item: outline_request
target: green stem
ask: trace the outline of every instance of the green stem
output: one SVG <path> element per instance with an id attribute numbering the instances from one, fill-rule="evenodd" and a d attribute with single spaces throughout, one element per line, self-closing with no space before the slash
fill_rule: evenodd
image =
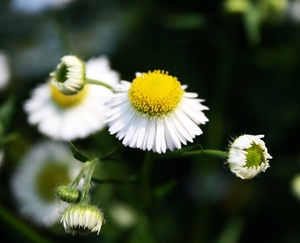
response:
<path id="1" fill-rule="evenodd" d="M 88 167 L 90 162 L 85 162 L 87 163 L 84 163 L 80 171 L 74 180 L 70 185 L 70 187 L 74 188 L 76 187 L 83 176 L 86 170 L 86 167 Z"/>
<path id="2" fill-rule="evenodd" d="M 197 151 L 190 151 L 184 152 L 180 155 L 186 157 L 192 157 L 196 155 L 208 155 L 216 157 L 222 159 L 227 159 L 228 157 L 228 152 L 217 150 L 199 150 Z"/>
<path id="3" fill-rule="evenodd" d="M 152 159 L 151 152 L 146 152 L 146 155 L 140 175 L 140 182 L 142 198 L 143 202 L 143 206 L 144 206 L 146 210 L 149 206 L 151 202 L 152 197 L 151 193 L 150 184 L 150 175 L 152 167 Z"/>
<path id="4" fill-rule="evenodd" d="M 53 242 L 49 240 L 40 235 L 26 224 L 19 220 L 5 208 L 1 205 L 0 206 L 0 216 L 5 222 L 7 224 L 14 228 L 17 231 L 26 238 L 28 239 L 28 242 L 39 243 L 49 243 Z"/>
<path id="5" fill-rule="evenodd" d="M 85 179 L 82 192 L 81 203 L 87 203 L 88 197 L 88 192 L 90 187 L 91 179 L 92 178 L 95 167 L 100 161 L 99 159 L 95 159 L 85 163 L 87 164 L 88 162 L 88 167 L 86 171 Z"/>
<path id="6" fill-rule="evenodd" d="M 224 151 L 208 149 L 199 149 L 195 150 L 185 149 L 181 149 L 183 150 L 178 150 L 174 152 L 170 152 L 165 154 L 161 154 L 156 156 L 156 159 L 167 159 L 185 157 L 195 157 L 203 155 L 208 155 L 214 157 L 216 157 L 222 159 L 227 159 L 228 157 L 228 152 Z"/>
<path id="7" fill-rule="evenodd" d="M 113 90 L 112 86 L 111 86 L 104 82 L 98 80 L 86 78 L 86 83 L 90 84 L 94 84 L 98 85 L 103 86 L 113 91 Z"/>

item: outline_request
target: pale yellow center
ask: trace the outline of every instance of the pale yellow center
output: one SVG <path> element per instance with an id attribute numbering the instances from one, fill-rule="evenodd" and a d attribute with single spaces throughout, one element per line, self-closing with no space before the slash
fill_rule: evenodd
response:
<path id="1" fill-rule="evenodd" d="M 70 95 L 66 95 L 60 92 L 55 86 L 50 83 L 49 83 L 51 91 L 51 95 L 53 100 L 56 104 L 62 108 L 69 108 L 78 104 L 86 97 L 88 89 L 88 85 L 85 85 L 82 90 L 77 93 L 78 94 Z"/>
<path id="2" fill-rule="evenodd" d="M 140 112 L 154 118 L 159 117 L 165 116 L 171 112 L 177 107 L 181 100 L 182 96 L 184 92 L 178 79 L 169 75 L 163 71 L 155 70 L 156 71 L 141 74 L 134 79 L 128 92 L 129 99 L 134 107 Z"/>
<path id="3" fill-rule="evenodd" d="M 39 173 L 36 179 L 36 188 L 41 199 L 45 201 L 54 201 L 55 197 L 55 193 L 54 192 L 57 185 L 65 185 L 70 184 L 71 180 L 67 174 L 68 172 L 68 168 L 60 163 L 61 162 L 54 162 L 44 166 Z"/>

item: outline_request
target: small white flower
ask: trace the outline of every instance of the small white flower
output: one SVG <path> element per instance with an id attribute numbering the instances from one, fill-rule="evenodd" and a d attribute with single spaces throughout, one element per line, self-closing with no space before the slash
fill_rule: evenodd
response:
<path id="1" fill-rule="evenodd" d="M 80 235 L 86 235 L 92 232 L 97 232 L 98 235 L 100 231 L 103 223 L 104 223 L 104 219 L 103 214 L 97 207 L 86 204 L 74 204 L 65 209 L 62 216 L 61 221 L 62 222 L 66 232 L 75 235 L 79 234 Z"/>
<path id="2" fill-rule="evenodd" d="M 112 95 L 112 99 L 105 104 L 110 108 L 107 121 L 110 134 L 116 134 L 117 139 L 122 140 L 123 145 L 144 150 L 152 150 L 157 153 L 166 152 L 167 149 L 172 150 L 175 148 L 181 148 L 181 144 L 186 144 L 187 141 L 192 142 L 196 135 L 202 134 L 202 130 L 197 126 L 200 124 L 205 124 L 208 120 L 202 111 L 209 109 L 201 103 L 202 99 L 196 99 L 197 95 L 196 93 L 185 92 L 187 85 L 181 86 L 177 78 L 173 77 L 162 71 L 154 71 L 152 72 L 138 74 L 132 83 L 122 80 L 120 84 L 115 86 L 116 93 Z"/>
<path id="3" fill-rule="evenodd" d="M 104 128 L 105 126 L 104 120 L 105 120 L 104 114 L 107 112 L 107 108 L 104 104 L 112 94 L 111 90 L 103 86 L 91 84 L 86 84 L 81 91 L 74 95 L 64 95 L 54 86 L 48 82 L 39 86 L 33 91 L 31 99 L 26 102 L 24 106 L 25 111 L 28 113 L 28 119 L 29 123 L 34 125 L 37 124 L 40 132 L 54 139 L 69 140 L 86 137 L 91 134 Z M 111 85 L 118 83 L 119 79 L 118 73 L 109 68 L 108 61 L 104 56 L 99 58 L 86 62 L 86 75 L 89 79 L 91 77 Z"/>
<path id="4" fill-rule="evenodd" d="M 112 221 L 118 226 L 121 228 L 130 228 L 137 224 L 137 215 L 135 210 L 128 205 L 118 202 L 116 202 L 112 204 L 108 210 L 109 216 Z"/>
<path id="5" fill-rule="evenodd" d="M 85 84 L 85 65 L 78 57 L 69 55 L 70 56 L 65 56 L 61 58 L 61 62 L 57 67 L 56 71 L 51 73 L 50 74 L 51 79 L 51 83 L 61 92 L 66 95 L 72 95 L 76 94 L 83 89 L 83 88 Z"/>
<path id="6" fill-rule="evenodd" d="M 20 162 L 20 164 L 11 177 L 11 186 L 13 195 L 16 199 L 16 203 L 21 214 L 30 219 L 36 224 L 48 227 L 59 221 L 61 208 L 63 204 L 56 199 L 55 194 L 55 188 L 60 184 L 68 184 L 75 178 L 81 167 L 81 163 L 75 160 L 70 152 L 68 147 L 64 144 L 45 141 L 34 146 L 28 151 Z"/>
<path id="7" fill-rule="evenodd" d="M 10 72 L 8 56 L 2 52 L 0 52 L 0 90 L 5 88 L 9 82 L 10 76 L 11 76 Z"/>
<path id="8" fill-rule="evenodd" d="M 46 10 L 50 8 L 61 8 L 73 0 L 12 0 L 12 7 L 18 11 L 30 14 L 35 14 Z"/>
<path id="9" fill-rule="evenodd" d="M 265 135 L 243 135 L 234 140 L 230 147 L 228 158 L 227 162 L 231 171 L 238 177 L 245 179 L 250 179 L 254 177 L 261 172 L 264 172 L 269 166 L 269 161 L 272 157 L 268 152 L 264 142 L 261 138 Z"/>

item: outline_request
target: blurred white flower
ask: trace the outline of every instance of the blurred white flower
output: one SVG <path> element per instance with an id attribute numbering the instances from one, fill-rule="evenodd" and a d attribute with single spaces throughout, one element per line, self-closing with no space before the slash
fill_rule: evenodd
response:
<path id="1" fill-rule="evenodd" d="M 55 188 L 61 184 L 67 185 L 75 178 L 81 167 L 81 163 L 73 158 L 73 156 L 69 149 L 65 144 L 58 142 L 43 141 L 43 142 L 31 147 L 20 162 L 19 167 L 16 169 L 11 178 L 11 186 L 13 195 L 16 199 L 15 201 L 21 214 L 30 219 L 36 224 L 48 227 L 59 221 L 61 211 L 64 204 L 55 198 Z"/>
<path id="2" fill-rule="evenodd" d="M 104 122 L 105 118 L 104 116 L 108 108 L 103 104 L 108 100 L 112 93 L 111 90 L 103 86 L 92 84 L 86 84 L 81 91 L 74 95 L 64 95 L 54 86 L 49 82 L 41 85 L 34 90 L 30 99 L 25 103 L 24 108 L 28 115 L 28 120 L 30 124 L 37 124 L 40 132 L 54 139 L 67 140 L 72 140 L 86 137 L 91 134 L 104 128 L 105 126 Z M 110 85 L 118 84 L 119 80 L 119 74 L 115 71 L 110 69 L 108 59 L 101 55 L 99 58 L 89 60 L 86 64 L 86 74 L 87 78 L 91 78 L 99 80 Z"/>
<path id="3" fill-rule="evenodd" d="M 122 228 L 129 228 L 133 226 L 137 223 L 137 215 L 133 208 L 130 207 L 130 206 L 123 203 L 115 203 L 111 205 L 108 212 L 110 216 L 111 220 L 113 220 L 115 224 Z"/>
<path id="4" fill-rule="evenodd" d="M 230 146 L 228 158 L 227 162 L 230 169 L 236 176 L 242 179 L 250 179 L 254 177 L 260 173 L 265 171 L 269 166 L 268 162 L 272 157 L 268 152 L 267 148 L 263 140 L 260 139 L 264 137 L 264 135 L 242 135 L 235 139 Z"/>
<path id="5" fill-rule="evenodd" d="M 289 17 L 292 21 L 296 22 L 299 22 L 300 20 L 300 2 L 299 0 L 295 0 L 293 1 L 289 1 L 287 9 L 287 13 L 288 19 Z"/>
<path id="6" fill-rule="evenodd" d="M 292 179 L 291 184 L 291 188 L 292 192 L 297 199 L 300 200 L 300 174 L 298 174 Z"/>
<path id="7" fill-rule="evenodd" d="M 9 60 L 8 56 L 4 53 L 2 52 L 0 52 L 0 90 L 5 88 L 7 85 L 10 79 L 11 73 L 10 74 Z"/>
<path id="8" fill-rule="evenodd" d="M 163 71 L 155 70 L 156 71 L 145 73 L 138 73 L 132 83 L 124 81 L 114 87 L 116 91 L 111 100 L 105 104 L 111 108 L 107 114 L 108 119 L 106 121 L 108 124 L 110 134 L 116 134 L 117 139 L 122 140 L 123 145 L 144 150 L 151 150 L 158 153 L 165 153 L 167 149 L 172 150 L 175 148 L 181 149 L 181 144 L 187 144 L 187 141 L 192 142 L 196 135 L 203 134 L 198 125 L 207 123 L 208 119 L 202 111 L 209 109 L 200 103 L 204 100 L 198 98 L 196 93 L 185 92 L 186 85 L 181 86 L 180 82 L 174 77 Z"/>
<path id="9" fill-rule="evenodd" d="M 72 1 L 74 0 L 12 0 L 11 5 L 12 3 L 12 8 L 18 11 L 30 14 L 34 14 L 45 11 L 45 10 L 53 8 L 61 8 Z"/>

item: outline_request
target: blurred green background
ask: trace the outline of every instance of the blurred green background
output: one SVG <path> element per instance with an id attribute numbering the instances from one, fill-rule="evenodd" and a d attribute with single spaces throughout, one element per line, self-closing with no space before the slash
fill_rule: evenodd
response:
<path id="1" fill-rule="evenodd" d="M 74 0 L 60 8 L 49 8 L 30 13 L 13 7 L 13 1 L 1 0 L 0 5 L 0 50 L 6 53 L 10 59 L 11 77 L 10 84 L 1 92 L 0 105 L 4 104 L 11 96 L 15 99 L 14 108 L 5 134 L 17 133 L 18 138 L 4 145 L 5 156 L 0 171 L 0 190 L 1 210 L 8 213 L 0 217 L 1 238 L 9 242 L 32 242 L 18 226 L 24 225 L 47 242 L 85 242 L 124 243 L 172 242 L 199 243 L 204 242 L 223 243 L 252 242 L 300 243 L 300 197 L 294 194 L 291 187 L 293 180 L 300 172 L 299 142 L 300 132 L 300 81 L 300 1 L 276 0 L 206 0 L 202 1 L 192 0 L 181 1 L 156 0 Z M 123 80 L 131 81 L 137 71 L 145 72 L 158 69 L 165 70 L 188 86 L 188 91 L 198 93 L 210 110 L 205 113 L 210 121 L 202 127 L 204 134 L 196 138 L 195 143 L 201 144 L 204 148 L 226 150 L 232 138 L 243 133 L 264 134 L 269 153 L 273 156 L 268 170 L 252 180 L 244 181 L 235 177 L 221 160 L 203 156 L 190 159 L 161 159 L 157 156 L 150 174 L 150 185 L 154 193 L 154 200 L 145 220 L 139 220 L 128 228 L 116 224 L 109 212 L 118 203 L 125 204 L 135 210 L 138 204 L 137 192 L 138 185 L 131 183 L 123 184 L 105 183 L 94 186 L 92 193 L 93 202 L 99 202 L 108 217 L 99 235 L 93 234 L 83 237 L 67 235 L 60 223 L 49 229 L 34 224 L 19 214 L 9 186 L 9 179 L 23 155 L 31 146 L 44 138 L 35 127 L 28 125 L 22 103 L 30 97 L 31 90 L 39 83 L 43 83 L 59 62 L 61 57 L 70 54 L 76 55 L 84 60 L 104 54 L 110 58 L 112 68 L 119 72 Z M 97 155 L 108 152 L 108 144 L 117 144 L 117 139 L 105 130 L 84 139 L 73 142 L 88 153 Z M 122 159 L 131 166 L 134 171 L 139 171 L 145 152 L 125 147 L 122 151 Z M 108 163 L 96 173 L 100 179 L 122 178 L 125 172 L 123 168 Z M 23 1 L 34 7 L 35 1 Z"/>

